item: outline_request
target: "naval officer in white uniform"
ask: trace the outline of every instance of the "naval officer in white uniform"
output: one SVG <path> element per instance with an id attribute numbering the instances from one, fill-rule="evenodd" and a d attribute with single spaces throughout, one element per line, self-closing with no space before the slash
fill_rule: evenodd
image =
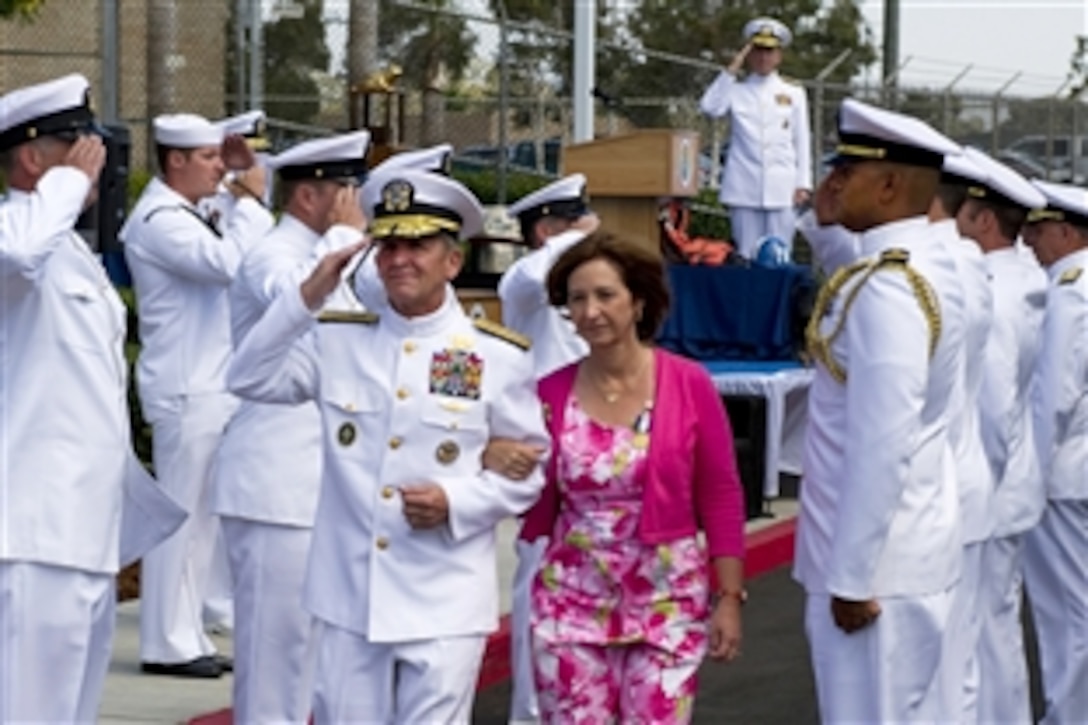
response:
<path id="1" fill-rule="evenodd" d="M 1035 181 L 1035 185 L 1046 198 L 1046 207 L 1030 211 L 1023 238 L 1046 269 L 1049 279 L 1041 352 L 1037 368 L 1034 407 L 1035 432 L 1048 501 L 1041 521 L 1026 537 L 1024 572 L 1038 639 L 1046 710 L 1041 722 L 1047 725 L 1082 722 L 1088 712 L 1088 495 L 1088 196 L 1083 188 Z"/>
<path id="2" fill-rule="evenodd" d="M 1017 249 L 1017 239 L 1029 210 L 1045 206 L 1045 198 L 1025 178 L 982 152 L 969 147 L 964 151 L 977 171 L 969 181 L 966 198 L 957 215 L 958 229 L 983 251 L 994 308 L 990 334 L 981 357 L 975 349 L 971 354 L 982 358 L 982 388 L 978 398 L 983 446 L 995 483 L 990 509 L 990 537 L 984 542 L 976 607 L 981 624 L 977 650 L 977 695 L 966 699 L 963 722 L 1031 722 L 1031 711 L 1021 617 L 1022 581 L 1021 569 L 1023 536 L 1040 521 L 1045 501 L 1034 438 L 1030 404 L 1031 384 L 1038 356 L 1046 294 L 1046 277 L 1037 261 Z"/>
<path id="3" fill-rule="evenodd" d="M 494 527 L 504 518 L 522 513 L 535 501 L 544 483 L 539 466 L 522 482 L 481 470 L 481 456 L 489 437 L 505 437 L 546 446 L 547 438 L 526 343 L 518 336 L 495 323 L 467 318 L 448 283 L 462 264 L 457 242 L 478 233 L 483 218 L 477 199 L 459 183 L 428 171 L 398 171 L 372 178 L 364 199 L 378 268 L 389 302 L 378 310 L 318 325 L 315 315 L 361 244 L 331 253 L 295 292 L 281 294 L 240 346 L 230 368 L 231 388 L 243 395 L 272 402 L 297 403 L 316 398 L 323 417 L 324 473 L 305 588 L 305 604 L 321 623 L 314 714 L 316 722 L 468 722 L 487 633 L 496 629 L 498 614 Z"/>
<path id="4" fill-rule="evenodd" d="M 9 192 L 0 203 L 0 649 L 0 723 L 57 722 L 92 722 L 96 719 L 111 652 L 123 482 L 132 455 L 127 400 L 127 367 L 124 356 L 125 309 L 96 257 L 73 228 L 81 211 L 93 201 L 106 154 L 88 103 L 89 84 L 82 75 L 72 75 L 12 91 L 0 98 L 0 162 Z"/>
<path id="5" fill-rule="evenodd" d="M 211 508 L 220 518 L 234 582 L 234 674 L 232 706 L 237 723 L 305 723 L 310 714 L 315 653 L 312 618 L 302 605 L 302 590 L 321 478 L 321 419 L 316 404 L 279 405 L 243 400 L 225 433 L 218 454 Z M 362 131 L 304 142 L 270 159 L 285 207 L 276 227 L 246 254 L 230 290 L 232 338 L 238 346 L 275 298 L 286 290 L 289 295 L 318 262 L 314 252 L 331 224 L 354 211 L 356 239 L 366 225 L 354 194 L 365 175 L 370 133 Z"/>
<path id="6" fill-rule="evenodd" d="M 759 240 L 766 236 L 777 237 L 791 246 L 796 225 L 795 207 L 807 201 L 812 185 L 810 124 L 806 94 L 803 87 L 782 78 L 777 70 L 782 58 L 782 50 L 790 44 L 793 35 L 786 26 L 773 18 L 757 18 L 744 27 L 745 46 L 706 90 L 700 100 L 701 111 L 715 118 L 731 116 L 731 135 L 728 157 L 723 168 L 719 200 L 729 208 L 733 242 L 740 253 L 750 259 L 755 257 Z M 742 80 L 739 76 L 743 64 L 749 73 Z"/>
<path id="7" fill-rule="evenodd" d="M 920 121 L 847 99 L 840 110 L 838 160 L 827 180 L 832 215 L 827 220 L 859 235 L 860 259 L 836 273 L 821 292 L 806 337 L 818 365 L 811 390 L 794 575 L 807 591 L 805 625 L 811 649 L 822 722 L 944 721 L 938 676 L 945 628 L 961 561 L 957 487 L 949 440 L 950 399 L 960 377 L 959 359 L 964 339 L 964 303 L 952 252 L 935 236 L 926 215 L 937 188 L 943 156 L 957 153 L 960 147 Z"/>
<path id="8" fill-rule="evenodd" d="M 230 665 L 203 631 L 202 608 L 207 590 L 210 564 L 220 525 L 210 511 L 209 486 L 215 452 L 237 401 L 226 389 L 225 375 L 231 348 L 228 290 L 246 250 L 268 233 L 274 221 L 260 201 L 265 189 L 264 172 L 240 136 L 223 137 L 223 130 L 198 115 L 182 114 L 157 117 L 153 123 L 160 174 L 149 182 L 121 232 L 136 294 L 142 347 L 136 370 L 143 415 L 153 427 L 153 459 L 159 483 L 185 505 L 192 515 L 184 526 L 144 558 L 141 576 L 141 662 L 145 673 L 197 677 L 219 677 Z M 227 186 L 233 199 L 219 231 L 198 213 L 196 204 L 215 192 L 228 167 L 236 173 Z"/>

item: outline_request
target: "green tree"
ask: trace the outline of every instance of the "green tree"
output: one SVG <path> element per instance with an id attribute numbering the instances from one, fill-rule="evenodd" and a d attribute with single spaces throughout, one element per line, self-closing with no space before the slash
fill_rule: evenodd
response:
<path id="1" fill-rule="evenodd" d="M 0 19 L 6 19 L 17 17 L 24 19 L 32 18 L 39 11 L 45 0 L 0 0 Z"/>
<path id="2" fill-rule="evenodd" d="M 300 17 L 285 16 L 264 24 L 264 56 L 263 61 L 265 102 L 264 109 L 270 117 L 305 123 L 310 123 L 320 110 L 319 86 L 313 77 L 314 73 L 328 71 L 330 53 L 325 40 L 325 27 L 322 19 L 324 0 L 295 0 L 305 9 Z M 248 46 L 240 49 L 231 41 L 228 45 L 226 78 L 228 97 L 237 94 L 237 64 L 248 64 Z M 234 19 L 233 14 L 228 22 L 228 38 L 234 39 Z"/>
<path id="3" fill-rule="evenodd" d="M 421 134 L 424 144 L 444 142 L 444 93 L 449 85 L 455 84 L 461 80 L 472 58 L 477 38 L 469 29 L 464 18 L 448 12 L 456 4 L 448 0 L 424 0 L 423 4 L 433 7 L 435 11 L 418 10 L 402 6 L 393 0 L 380 0 L 379 52 L 383 61 L 397 64 L 404 70 L 403 82 L 407 87 L 422 89 L 424 106 Z"/>

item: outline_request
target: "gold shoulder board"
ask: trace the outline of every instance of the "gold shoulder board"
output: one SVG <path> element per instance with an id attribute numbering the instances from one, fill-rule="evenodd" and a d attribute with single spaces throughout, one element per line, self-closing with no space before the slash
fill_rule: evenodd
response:
<path id="1" fill-rule="evenodd" d="M 1080 278 L 1083 272 L 1083 268 L 1079 267 L 1074 267 L 1063 272 L 1059 279 L 1058 285 L 1065 285 L 1074 283 Z"/>
<path id="2" fill-rule="evenodd" d="M 319 323 L 348 323 L 372 325 L 377 323 L 379 319 L 379 315 L 373 312 L 365 311 L 329 310 L 322 310 L 317 317 Z"/>
<path id="3" fill-rule="evenodd" d="M 880 256 L 880 264 L 905 264 L 909 262 L 910 254 L 908 250 L 897 248 L 892 248 L 883 251 Z"/>
<path id="4" fill-rule="evenodd" d="M 529 350 L 531 345 L 531 340 L 527 337 L 486 318 L 473 319 L 473 325 L 482 332 L 501 339 L 511 344 L 524 350 Z"/>

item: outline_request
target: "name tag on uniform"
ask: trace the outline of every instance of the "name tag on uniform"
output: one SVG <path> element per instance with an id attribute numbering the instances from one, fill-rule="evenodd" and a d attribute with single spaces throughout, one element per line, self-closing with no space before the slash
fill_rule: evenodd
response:
<path id="1" fill-rule="evenodd" d="M 465 398 L 476 400 L 480 399 L 484 360 L 477 354 L 468 350 L 447 349 L 433 353 L 429 377 L 429 389 L 431 393 L 457 398 Z"/>
<path id="2" fill-rule="evenodd" d="M 788 94 L 776 94 L 775 100 L 778 105 L 791 106 L 792 104 L 792 97 Z"/>

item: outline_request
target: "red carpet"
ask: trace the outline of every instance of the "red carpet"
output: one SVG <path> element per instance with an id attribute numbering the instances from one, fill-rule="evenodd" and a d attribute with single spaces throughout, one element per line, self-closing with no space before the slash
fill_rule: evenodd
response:
<path id="1" fill-rule="evenodd" d="M 754 578 L 792 562 L 795 533 L 795 519 L 790 518 L 750 534 L 746 538 L 746 558 L 745 569 L 747 578 Z M 483 689 L 507 680 L 510 676 L 510 632 L 509 615 L 501 618 L 499 629 L 490 637 L 481 670 L 478 688 Z M 192 718 L 188 725 L 232 725 L 231 710 L 225 709 Z"/>

